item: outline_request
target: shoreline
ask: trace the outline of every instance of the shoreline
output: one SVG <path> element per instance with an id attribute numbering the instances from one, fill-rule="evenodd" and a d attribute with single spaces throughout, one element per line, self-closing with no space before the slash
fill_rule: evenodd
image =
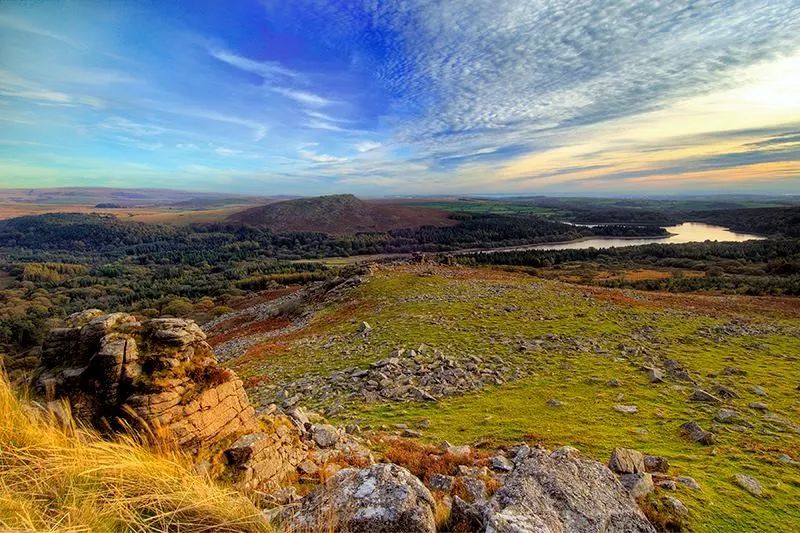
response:
<path id="1" fill-rule="evenodd" d="M 474 255 L 484 253 L 499 253 L 503 252 L 537 250 L 547 251 L 549 247 L 576 244 L 592 240 L 647 241 L 636 244 L 618 246 L 643 246 L 660 242 L 681 234 L 668 231 L 666 235 L 649 237 L 645 236 L 588 236 L 566 241 L 555 241 L 532 244 L 525 244 L 497 247 L 475 248 L 436 252 L 406 252 L 344 256 L 299 260 L 293 262 L 305 262 L 343 264 L 353 264 L 365 262 L 410 258 L 417 254 L 431 254 L 451 257 L 457 255 Z M 736 235 L 746 235 L 752 238 L 744 240 L 763 240 L 769 237 L 753 234 L 739 233 L 722 226 L 713 226 Z M 663 243 L 666 244 L 684 244 L 694 242 L 705 242 L 699 240 L 682 243 Z M 714 240 L 714 242 L 745 242 L 743 241 L 724 241 Z M 672 228 L 682 225 L 678 224 L 665 228 Z M 597 248 L 591 246 L 579 249 Z M 616 246 L 608 246 L 605 248 L 611 248 Z M 549 248 L 557 250 L 560 248 Z"/>

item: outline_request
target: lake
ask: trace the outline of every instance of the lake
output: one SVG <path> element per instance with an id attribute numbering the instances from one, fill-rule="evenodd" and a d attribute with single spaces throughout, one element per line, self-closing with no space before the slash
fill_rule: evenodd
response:
<path id="1" fill-rule="evenodd" d="M 693 222 L 689 222 L 664 228 L 672 235 L 664 237 L 649 238 L 645 237 L 626 238 L 610 237 L 593 237 L 565 243 L 553 243 L 514 248 L 521 249 L 553 250 L 568 249 L 603 248 L 640 245 L 657 243 L 661 244 L 676 244 L 693 242 L 714 241 L 740 242 L 748 240 L 760 240 L 765 238 L 760 236 L 734 232 L 725 227 Z"/>

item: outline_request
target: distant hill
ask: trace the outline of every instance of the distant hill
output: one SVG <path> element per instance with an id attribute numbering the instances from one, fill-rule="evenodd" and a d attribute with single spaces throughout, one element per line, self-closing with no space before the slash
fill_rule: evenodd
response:
<path id="1" fill-rule="evenodd" d="M 361 232 L 385 232 L 393 229 L 414 228 L 422 226 L 447 226 L 456 224 L 444 210 L 403 205 L 387 201 L 364 201 L 350 194 L 335 195 L 289 200 L 248 209 L 231 215 L 227 220 L 270 229 L 276 232 L 319 232 L 331 234 L 347 234 Z"/>

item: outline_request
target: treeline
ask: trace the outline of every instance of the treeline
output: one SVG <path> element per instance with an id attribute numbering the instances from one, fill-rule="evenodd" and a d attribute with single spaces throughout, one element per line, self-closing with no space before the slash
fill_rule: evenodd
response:
<path id="1" fill-rule="evenodd" d="M 448 227 L 425 227 L 379 233 L 361 233 L 350 235 L 331 235 L 309 232 L 281 234 L 246 225 L 225 223 L 199 224 L 183 227 L 122 221 L 110 216 L 75 214 L 50 214 L 22 217 L 0 222 L 0 247 L 21 256 L 28 252 L 41 258 L 43 252 L 53 252 L 51 257 L 62 258 L 70 254 L 84 258 L 100 257 L 109 258 L 133 257 L 137 263 L 195 264 L 202 261 L 215 262 L 235 261 L 255 257 L 292 260 L 336 256 L 425 251 L 430 252 L 571 240 L 591 236 L 658 236 L 667 234 L 662 228 L 630 225 L 610 225 L 590 228 L 561 223 L 530 215 L 457 215 L 458 224 Z"/>
<path id="2" fill-rule="evenodd" d="M 581 265 L 598 269 L 610 268 L 625 269 L 681 269 L 705 272 L 701 277 L 676 277 L 635 281 L 613 280 L 602 283 L 609 286 L 676 291 L 714 290 L 750 294 L 775 294 L 800 295 L 800 239 L 779 239 L 742 242 L 711 242 L 680 244 L 657 244 L 601 249 L 525 250 L 488 253 L 463 254 L 450 258 L 455 262 L 468 265 L 504 265 L 537 269 Z"/>
<path id="3" fill-rule="evenodd" d="M 600 223 L 668 226 L 688 222 L 700 222 L 727 227 L 735 231 L 779 237 L 800 237 L 800 205 L 780 205 L 764 206 L 752 205 L 754 201 L 747 202 L 726 200 L 634 199 L 534 198 L 519 202 L 558 211 L 560 219 L 582 224 L 593 224 Z"/>
<path id="4" fill-rule="evenodd" d="M 227 310 L 228 304 L 249 290 L 263 290 L 327 279 L 337 273 L 319 263 L 260 260 L 212 264 L 201 262 L 195 265 L 183 264 L 162 264 L 141 265 L 120 260 L 96 265 L 71 265 L 56 276 L 39 274 L 58 272 L 40 264 L 0 262 L 0 280 L 4 281 L 0 294 L 0 352 L 20 353 L 41 343 L 43 333 L 59 319 L 79 310 L 95 308 L 111 311 L 132 311 L 152 315 L 166 314 L 205 319 Z"/>

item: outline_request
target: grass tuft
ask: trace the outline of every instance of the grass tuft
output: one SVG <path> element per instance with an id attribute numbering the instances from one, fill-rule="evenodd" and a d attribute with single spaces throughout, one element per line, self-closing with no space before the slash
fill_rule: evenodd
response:
<path id="1" fill-rule="evenodd" d="M 206 531 L 270 531 L 269 525 L 252 502 L 242 495 L 217 485 L 193 472 L 189 458 L 170 448 L 155 449 L 134 436 L 123 436 L 113 441 L 104 440 L 96 432 L 75 424 L 63 408 L 48 412 L 13 391 L 4 372 L 0 369 L 0 530 L 27 531 Z"/>

